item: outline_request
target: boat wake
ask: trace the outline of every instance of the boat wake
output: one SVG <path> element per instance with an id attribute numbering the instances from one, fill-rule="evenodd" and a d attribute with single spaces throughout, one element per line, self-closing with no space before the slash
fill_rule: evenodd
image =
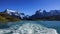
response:
<path id="1" fill-rule="evenodd" d="M 56 30 L 51 28 L 48 28 L 38 24 L 26 23 L 21 25 L 16 25 L 9 27 L 11 28 L 5 29 L 0 29 L 0 34 L 58 34 Z"/>

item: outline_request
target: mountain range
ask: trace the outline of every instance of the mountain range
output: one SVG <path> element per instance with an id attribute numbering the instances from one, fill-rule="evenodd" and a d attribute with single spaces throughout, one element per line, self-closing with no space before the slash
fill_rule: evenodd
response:
<path id="1" fill-rule="evenodd" d="M 6 22 L 13 21 L 26 20 L 60 20 L 60 10 L 51 10 L 48 12 L 45 10 L 41 11 L 41 9 L 36 11 L 35 14 L 31 15 L 32 16 L 26 15 L 23 13 L 21 13 L 17 11 L 7 9 L 2 12 L 0 12 L 0 22 Z"/>
<path id="2" fill-rule="evenodd" d="M 41 9 L 37 11 L 36 12 L 35 14 L 30 17 L 30 19 L 35 20 L 39 19 L 40 20 L 60 20 L 60 10 L 51 10 L 48 12 L 45 10 L 44 10 L 41 12 L 40 13 Z"/>

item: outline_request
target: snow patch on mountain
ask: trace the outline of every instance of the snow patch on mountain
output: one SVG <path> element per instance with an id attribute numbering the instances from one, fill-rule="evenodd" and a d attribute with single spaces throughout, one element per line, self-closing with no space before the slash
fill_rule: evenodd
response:
<path id="1" fill-rule="evenodd" d="M 10 15 L 15 16 L 17 16 L 21 18 L 22 20 L 25 16 L 24 13 L 21 13 L 17 11 L 6 9 L 6 11 L 5 12 Z"/>
<path id="2" fill-rule="evenodd" d="M 11 10 L 7 9 L 6 8 L 6 13 L 9 13 L 7 14 L 12 15 L 13 12 L 16 16 L 18 12 L 16 11 Z"/>

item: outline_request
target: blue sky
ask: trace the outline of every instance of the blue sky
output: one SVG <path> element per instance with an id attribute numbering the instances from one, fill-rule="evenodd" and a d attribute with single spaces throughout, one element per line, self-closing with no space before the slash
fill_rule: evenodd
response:
<path id="1" fill-rule="evenodd" d="M 60 10 L 60 0 L 0 0 L 0 11 L 4 11 L 6 9 L 16 10 L 24 13 L 27 15 L 27 14 L 30 15 L 34 14 L 36 10 L 42 9 L 43 10 L 49 11 L 50 10 L 56 10 L 54 9 L 59 10 Z"/>

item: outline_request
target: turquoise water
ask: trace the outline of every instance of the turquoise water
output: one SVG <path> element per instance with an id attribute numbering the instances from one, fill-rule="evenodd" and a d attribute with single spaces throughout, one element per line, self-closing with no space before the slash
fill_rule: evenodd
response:
<path id="1" fill-rule="evenodd" d="M 17 34 L 19 34 L 23 33 L 24 34 L 24 32 L 25 32 L 25 34 L 32 34 L 33 33 L 33 34 L 41 34 L 41 33 L 39 33 L 40 31 L 37 33 L 33 29 L 35 29 L 35 28 L 41 28 L 39 30 L 43 30 L 46 31 L 51 28 L 51 29 L 55 29 L 57 31 L 58 34 L 60 34 L 60 21 L 19 21 L 19 22 L 14 22 L 14 23 L 13 22 L 10 22 L 4 25 L 0 25 L 0 31 L 4 31 L 5 29 L 6 31 L 9 30 L 9 32 L 2 32 L 2 34 L 12 34 L 14 31 L 16 31 L 16 30 L 19 31 L 19 32 L 23 30 L 23 32 Z M 27 30 L 29 32 L 27 33 L 24 31 L 24 28 L 29 30 Z M 30 32 L 31 29 L 33 32 Z M 46 34 L 46 33 L 43 33 L 43 34 Z M 11 30 L 13 30 L 13 32 Z M 33 33 L 34 31 L 35 33 Z M 18 29 L 18 28 L 20 28 Z M 0 32 L 1 33 L 1 32 Z M 17 32 L 16 33 L 17 33 Z"/>

